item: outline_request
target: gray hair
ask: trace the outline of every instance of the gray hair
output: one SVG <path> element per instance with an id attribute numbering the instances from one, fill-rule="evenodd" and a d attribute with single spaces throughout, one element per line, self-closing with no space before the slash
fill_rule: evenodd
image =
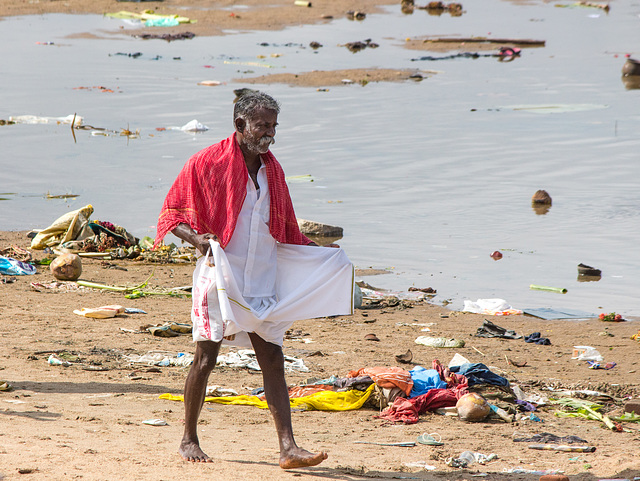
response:
<path id="1" fill-rule="evenodd" d="M 252 119 L 254 114 L 258 110 L 263 109 L 272 110 L 279 114 L 280 112 L 280 104 L 272 97 L 265 93 L 257 91 L 253 91 L 241 95 L 236 101 L 234 109 L 234 125 L 237 119 L 241 118 L 247 121 Z"/>

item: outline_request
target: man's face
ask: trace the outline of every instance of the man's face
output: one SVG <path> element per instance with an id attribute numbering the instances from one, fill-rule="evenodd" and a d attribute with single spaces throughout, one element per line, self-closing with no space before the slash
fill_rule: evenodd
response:
<path id="1" fill-rule="evenodd" d="M 249 151 L 259 154 L 263 154 L 267 152 L 271 144 L 275 142 L 274 137 L 276 132 L 277 120 L 277 111 L 266 109 L 258 109 L 247 122 L 243 132 L 242 132 L 245 145 Z"/>

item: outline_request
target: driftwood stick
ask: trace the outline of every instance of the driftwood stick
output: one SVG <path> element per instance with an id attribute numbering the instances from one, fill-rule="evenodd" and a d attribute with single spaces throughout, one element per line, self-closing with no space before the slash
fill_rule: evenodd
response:
<path id="1" fill-rule="evenodd" d="M 545 41 L 543 40 L 520 39 L 498 38 L 474 37 L 467 37 L 447 38 L 435 37 L 422 40 L 425 43 L 433 42 L 434 43 L 491 43 L 524 45 L 539 46 L 545 46 Z"/>

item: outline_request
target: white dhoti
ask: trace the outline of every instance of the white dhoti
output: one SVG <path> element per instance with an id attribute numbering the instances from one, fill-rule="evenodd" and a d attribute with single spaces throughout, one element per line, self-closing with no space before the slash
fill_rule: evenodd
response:
<path id="1" fill-rule="evenodd" d="M 254 332 L 264 340 L 282 346 L 285 331 L 297 320 L 338 315 L 349 315 L 353 313 L 354 270 L 343 249 L 283 244 L 277 245 L 276 294 L 275 302 L 262 305 L 256 310 L 245 301 L 233 276 L 226 255 L 217 243 L 212 242 L 214 266 L 209 266 L 205 257 L 199 259 L 194 272 L 193 301 L 192 317 L 194 341 L 212 340 L 239 346 L 252 347 L 247 332 Z M 235 340 L 223 339 L 235 334 Z"/>
<path id="2" fill-rule="evenodd" d="M 297 320 L 339 315 L 353 314 L 354 267 L 342 249 L 277 243 L 269 233 L 269 195 L 264 167 L 258 172 L 258 181 L 262 188 L 257 190 L 251 179 L 247 184 L 247 194 L 232 237 L 224 251 L 217 242 L 211 241 L 211 255 L 198 259 L 193 278 L 192 309 L 193 341 L 222 341 L 226 344 L 252 347 L 247 333 L 254 332 L 267 342 L 282 345 L 285 331 Z"/>

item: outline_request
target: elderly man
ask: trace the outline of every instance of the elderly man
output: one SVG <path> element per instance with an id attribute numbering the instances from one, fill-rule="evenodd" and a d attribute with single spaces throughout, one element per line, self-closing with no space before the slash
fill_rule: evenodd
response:
<path id="1" fill-rule="evenodd" d="M 274 419 L 280 447 L 280 466 L 285 469 L 317 465 L 328 457 L 325 452 L 312 453 L 297 446 L 293 434 L 282 347 L 284 333 L 295 320 L 353 313 L 353 267 L 342 250 L 319 247 L 300 232 L 282 169 L 269 149 L 274 140 L 280 106 L 271 96 L 258 92 L 244 95 L 237 100 L 234 110 L 235 133 L 230 137 L 195 154 L 185 165 L 167 195 L 158 221 L 156 246 L 169 231 L 196 247 L 201 255 L 194 272 L 192 320 L 196 347 L 194 361 L 185 383 L 185 426 L 179 452 L 186 461 L 211 462 L 211 458 L 202 451 L 197 434 L 197 423 L 204 401 L 208 378 L 216 363 L 221 343 L 253 347 L 263 373 L 264 393 Z"/>

